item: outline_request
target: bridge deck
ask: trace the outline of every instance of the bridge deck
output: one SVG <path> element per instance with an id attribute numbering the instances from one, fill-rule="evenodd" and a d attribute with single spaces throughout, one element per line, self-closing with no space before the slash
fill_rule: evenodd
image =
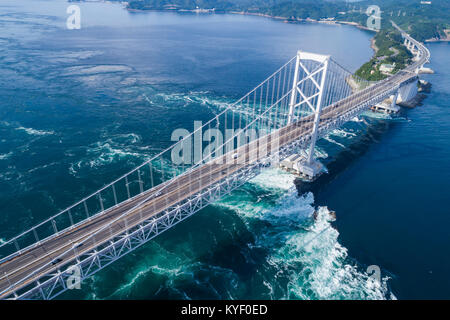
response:
<path id="1" fill-rule="evenodd" d="M 270 149 L 272 143 L 287 144 L 312 127 L 312 122 L 306 122 L 301 125 L 295 124 L 281 129 L 279 137 L 275 140 L 267 139 L 267 143 L 261 143 L 257 140 L 234 151 L 240 155 L 231 163 L 225 159 L 223 164 L 207 163 L 194 170 L 190 173 L 177 178 L 159 195 L 148 201 L 137 209 L 133 208 L 148 196 L 158 193 L 160 187 L 155 188 L 149 192 L 144 192 L 130 201 L 119 205 L 85 222 L 80 225 L 46 241 L 42 241 L 39 245 L 16 256 L 0 265 L 2 274 L 6 273 L 9 277 L 3 276 L 0 282 L 0 291 L 8 288 L 10 282 L 16 282 L 37 270 L 40 271 L 21 284 L 24 286 L 46 274 L 55 270 L 61 265 L 76 258 L 75 255 L 88 251 L 102 243 L 106 242 L 112 237 L 146 220 L 188 197 L 197 193 L 242 168 L 257 161 L 259 152 Z M 55 259 L 67 250 L 72 248 L 73 244 L 84 240 L 96 231 L 107 225 L 131 208 L 132 210 L 127 215 L 127 219 L 122 218 L 112 223 L 111 227 L 99 232 L 94 239 L 90 239 L 76 250 L 71 250 L 60 258 L 64 260 L 39 270 L 39 269 Z"/>

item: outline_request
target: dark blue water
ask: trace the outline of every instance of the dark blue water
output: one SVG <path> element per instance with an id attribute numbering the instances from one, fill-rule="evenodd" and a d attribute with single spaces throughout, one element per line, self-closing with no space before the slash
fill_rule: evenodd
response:
<path id="1" fill-rule="evenodd" d="M 167 13 L 130 13 L 117 4 L 81 3 L 82 30 L 65 30 L 67 2 L 63 1 L 8 1 L 0 5 L 0 93 L 0 238 L 7 239 L 53 214 L 119 176 L 170 144 L 170 133 L 177 128 L 192 129 L 194 120 L 207 120 L 251 89 L 295 54 L 298 49 L 328 54 L 353 71 L 371 57 L 370 34 L 350 27 L 307 24 L 287 24 L 262 18 L 231 15 L 182 15 Z M 423 105 L 394 119 L 367 114 L 321 140 L 315 153 L 331 168 L 332 181 L 323 185 L 317 192 L 298 197 L 293 183 L 294 177 L 274 169 L 269 170 L 215 205 L 209 207 L 82 283 L 82 289 L 65 293 L 62 298 L 160 299 L 164 298 L 363 299 L 423 297 L 449 297 L 446 249 L 450 242 L 444 228 L 448 213 L 444 204 L 444 190 L 448 189 L 448 129 L 445 100 L 448 96 L 448 67 L 444 63 L 449 46 L 432 44 L 433 67 L 438 73 L 429 77 L 434 84 L 433 91 Z M 380 286 L 367 281 L 366 267 L 373 264 L 381 266 L 383 279 Z M 325 206 L 337 211 L 338 220 L 333 223 Z M 316 222 L 311 215 L 318 205 L 322 205 Z"/>
<path id="2" fill-rule="evenodd" d="M 450 257 L 449 253 L 450 235 L 448 228 L 450 217 L 450 210 L 447 202 L 450 185 L 449 161 L 450 157 L 450 117 L 449 110 L 450 90 L 449 43 L 429 44 L 432 57 L 430 67 L 435 70 L 436 74 L 421 76 L 433 84 L 432 91 L 424 101 L 422 106 L 404 112 L 402 119 L 382 121 L 372 127 L 368 134 L 362 138 L 364 142 L 346 150 L 350 153 L 343 157 L 347 163 L 340 165 L 342 172 L 316 196 L 318 203 L 325 204 L 340 213 L 336 224 L 340 233 L 340 242 L 361 261 L 382 266 L 392 277 L 390 283 L 397 297 L 415 299 L 423 298 L 446 299 L 450 298 Z"/>

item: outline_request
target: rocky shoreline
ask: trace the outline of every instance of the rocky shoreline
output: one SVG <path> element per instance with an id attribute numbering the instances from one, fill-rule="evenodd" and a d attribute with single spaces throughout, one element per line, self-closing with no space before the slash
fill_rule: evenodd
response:
<path id="1" fill-rule="evenodd" d="M 446 37 L 434 38 L 428 39 L 424 41 L 426 42 L 450 42 L 450 30 L 448 29 L 446 30 L 444 30 Z"/>
<path id="2" fill-rule="evenodd" d="M 303 23 L 307 22 L 312 23 L 318 23 L 334 25 L 348 25 L 356 27 L 360 29 L 369 31 L 376 32 L 376 30 L 371 29 L 358 23 L 349 21 L 344 21 L 325 19 L 320 20 L 309 18 L 304 19 L 300 18 L 293 18 L 281 16 L 275 16 L 267 14 L 255 12 L 241 11 L 217 11 L 214 9 L 194 9 L 190 10 L 186 9 L 178 9 L 174 8 L 168 9 L 135 9 L 126 7 L 127 2 L 122 2 L 125 6 L 126 10 L 133 12 L 142 12 L 149 11 L 168 12 L 191 13 L 214 14 L 216 13 L 221 14 L 236 14 L 243 15 L 256 16 L 278 20 L 282 20 L 286 23 Z"/>

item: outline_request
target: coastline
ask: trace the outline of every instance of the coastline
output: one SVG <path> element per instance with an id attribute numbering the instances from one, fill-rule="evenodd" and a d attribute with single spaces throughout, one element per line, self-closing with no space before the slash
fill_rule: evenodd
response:
<path id="1" fill-rule="evenodd" d="M 188 13 L 205 14 L 233 14 L 253 16 L 268 18 L 276 20 L 282 20 L 286 23 L 306 23 L 304 22 L 313 23 L 318 23 L 334 25 L 348 25 L 356 27 L 363 30 L 374 32 L 378 32 L 378 31 L 367 27 L 360 24 L 356 22 L 347 21 L 331 20 L 326 19 L 322 20 L 313 19 L 309 18 L 304 19 L 300 18 L 292 18 L 281 16 L 273 16 L 273 15 L 255 12 L 239 11 L 223 11 L 217 12 L 213 9 L 172 9 L 138 9 L 130 8 L 126 7 L 127 2 L 123 2 L 125 9 L 131 12 L 143 12 L 147 11 L 158 12 Z"/>
<path id="2" fill-rule="evenodd" d="M 374 55 L 378 52 L 379 48 L 378 48 L 375 43 L 376 41 L 374 36 L 373 38 L 372 36 L 371 41 L 370 47 L 374 50 Z"/>
<path id="3" fill-rule="evenodd" d="M 284 22 L 285 23 L 317 23 L 333 25 L 347 25 L 355 27 L 362 30 L 374 32 L 376 34 L 379 30 L 374 30 L 364 26 L 356 22 L 329 20 L 317 20 L 309 18 L 304 19 L 298 18 L 295 19 L 281 16 L 272 16 L 272 15 L 255 12 L 237 11 L 231 11 L 215 12 L 214 9 L 204 9 L 200 10 L 196 9 L 192 10 L 178 9 L 131 9 L 124 6 L 125 9 L 131 12 L 143 12 L 147 11 L 164 12 L 202 14 L 234 14 L 252 16 L 262 17 Z M 372 59 L 377 53 L 379 49 L 376 45 L 375 35 L 373 35 L 370 41 L 370 47 L 373 51 Z M 351 79 L 347 79 L 347 84 L 354 90 L 356 90 L 360 87 Z M 450 36 L 446 39 L 435 39 L 425 40 L 425 42 L 441 42 L 450 41 Z M 408 105 L 408 107 L 414 107 L 420 104 L 420 102 L 426 97 L 421 97 L 417 103 L 412 103 L 412 105 Z"/>
<path id="4" fill-rule="evenodd" d="M 124 1 L 119 2 L 123 4 L 125 9 L 131 12 L 143 12 L 147 11 L 160 12 L 193 13 L 198 14 L 235 14 L 252 16 L 256 16 L 278 20 L 282 20 L 286 23 L 303 23 L 307 22 L 312 23 L 318 23 L 334 25 L 346 25 L 353 26 L 360 29 L 377 33 L 380 30 L 375 30 L 367 27 L 356 22 L 335 20 L 334 18 L 329 18 L 320 20 L 308 18 L 304 19 L 300 18 L 293 18 L 281 16 L 273 16 L 273 15 L 256 12 L 240 11 L 229 11 L 221 10 L 216 12 L 215 8 L 209 9 L 179 9 L 175 7 L 167 9 L 133 9 L 127 7 L 128 2 Z M 431 42 L 450 42 L 450 30 L 445 30 L 447 37 L 445 38 L 432 38 L 424 40 L 424 43 Z M 371 45 L 372 49 L 376 51 L 375 47 Z"/>
<path id="5" fill-rule="evenodd" d="M 317 20 L 308 18 L 306 19 L 296 18 L 295 20 L 291 18 L 280 16 L 274 16 L 266 14 L 254 12 L 236 11 L 230 11 L 226 12 L 223 12 L 223 14 L 233 14 L 253 16 L 261 17 L 281 21 L 285 23 L 319 23 L 333 25 L 347 25 L 355 27 L 362 30 L 374 32 L 376 34 L 379 30 L 374 30 L 363 26 L 359 23 L 346 21 L 326 20 Z M 200 10 L 147 10 L 129 9 L 125 7 L 127 10 L 134 11 L 148 11 L 171 12 L 183 13 L 208 14 L 214 14 L 217 13 L 213 10 L 208 9 L 199 11 Z M 370 48 L 374 51 L 372 57 L 376 56 L 379 49 L 376 45 L 375 34 L 370 41 Z M 414 107 L 420 104 L 425 97 L 423 96 L 415 101 L 419 96 L 418 94 L 408 106 L 410 108 Z M 354 90 L 360 89 L 358 85 L 352 78 L 347 79 L 347 84 Z M 427 40 L 424 42 L 439 42 L 450 41 L 450 36 L 448 39 L 440 40 Z"/>
<path id="6" fill-rule="evenodd" d="M 446 36 L 445 38 L 434 38 L 426 39 L 425 42 L 450 42 L 450 29 L 445 29 L 444 32 Z"/>
<path id="7" fill-rule="evenodd" d="M 443 42 L 450 42 L 450 37 L 448 37 L 444 39 L 426 39 L 425 42 L 426 43 Z"/>
<path id="8" fill-rule="evenodd" d="M 130 12 L 143 12 L 147 11 L 156 12 L 188 13 L 203 14 L 232 14 L 252 16 L 267 18 L 275 20 L 282 21 L 285 23 L 317 23 L 333 25 L 347 25 L 355 27 L 359 29 L 372 32 L 377 33 L 378 31 L 364 26 L 358 23 L 349 21 L 325 20 L 317 20 L 309 18 L 304 19 L 298 18 L 294 19 L 286 17 L 280 16 L 272 16 L 272 15 L 254 12 L 238 11 L 225 11 L 220 13 L 216 12 L 211 9 L 205 9 L 205 11 L 192 10 L 170 9 L 132 9 L 125 6 L 123 7 Z M 374 35 L 371 39 L 370 47 L 374 50 L 374 54 L 376 54 L 378 50 L 375 44 Z"/>
<path id="9" fill-rule="evenodd" d="M 286 17 L 280 16 L 272 16 L 272 15 L 255 12 L 237 11 L 224 11 L 223 14 L 232 14 L 252 16 L 267 18 L 275 20 L 282 21 L 285 23 L 317 23 L 333 25 L 347 25 L 355 27 L 362 30 L 369 31 L 376 33 L 379 31 L 374 30 L 355 22 L 346 21 L 326 20 L 317 20 L 309 18 L 304 19 L 298 18 L 294 19 Z M 131 9 L 125 6 L 125 9 L 131 12 L 143 12 L 147 11 L 160 12 L 188 13 L 203 14 L 216 14 L 216 12 L 211 9 L 205 9 L 205 11 L 192 10 L 170 9 Z M 373 36 L 370 42 L 370 46 L 374 51 L 372 57 L 377 54 L 378 49 L 375 44 L 375 36 Z M 217 14 L 221 14 L 221 12 Z"/>

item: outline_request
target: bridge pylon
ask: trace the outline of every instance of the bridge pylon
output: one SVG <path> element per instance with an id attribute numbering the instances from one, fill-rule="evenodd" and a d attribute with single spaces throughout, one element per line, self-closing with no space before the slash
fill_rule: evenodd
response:
<path id="1" fill-rule="evenodd" d="M 325 89 L 328 68 L 330 59 L 330 55 L 324 55 L 299 51 L 298 50 L 296 58 L 296 65 L 290 100 L 289 109 L 288 124 L 294 122 L 295 116 L 295 110 L 303 105 L 307 105 L 314 115 L 312 132 L 310 145 L 307 152 L 306 156 L 301 158 L 297 165 L 301 176 L 307 180 L 314 180 L 317 176 L 326 171 L 325 167 L 318 161 L 314 159 L 314 151 L 319 131 L 320 116 L 323 105 L 322 101 Z M 305 61 L 311 61 L 316 62 L 313 67 L 306 66 Z M 302 79 L 299 79 L 299 72 L 305 75 Z"/>

